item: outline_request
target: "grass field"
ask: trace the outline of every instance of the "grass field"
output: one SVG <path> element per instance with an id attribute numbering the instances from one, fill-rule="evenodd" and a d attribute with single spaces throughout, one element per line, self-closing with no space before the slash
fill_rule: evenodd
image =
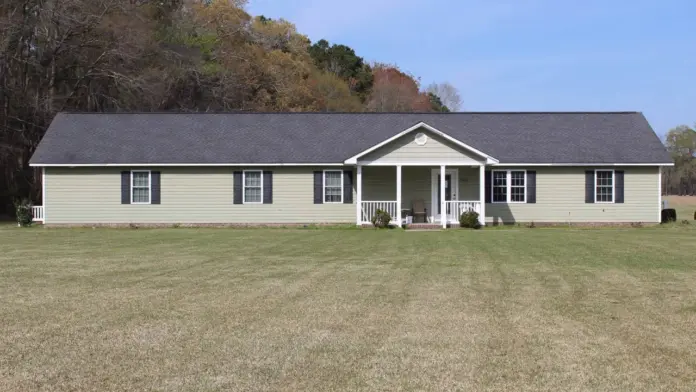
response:
<path id="1" fill-rule="evenodd" d="M 668 203 L 668 208 L 675 208 L 677 212 L 677 216 L 680 221 L 685 219 L 690 220 L 694 220 L 694 214 L 696 211 L 696 196 L 666 196 L 665 199 Z"/>
<path id="2" fill-rule="evenodd" d="M 353 230 L 111 229 L 57 229 L 0 227 L 0 391 L 212 390 L 303 391 L 381 390 L 552 391 L 694 391 L 696 383 L 696 228 L 676 226 L 632 229 L 520 229 L 432 232 Z"/>

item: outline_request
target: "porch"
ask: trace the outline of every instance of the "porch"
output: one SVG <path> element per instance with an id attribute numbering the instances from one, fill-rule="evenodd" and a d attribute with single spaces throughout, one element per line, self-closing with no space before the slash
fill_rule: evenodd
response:
<path id="1" fill-rule="evenodd" d="M 358 225 L 370 224 L 372 218 L 378 209 L 386 211 L 391 215 L 393 224 L 400 226 L 413 223 L 424 223 L 441 225 L 445 227 L 449 224 L 457 224 L 462 213 L 470 210 L 478 213 L 481 224 L 485 224 L 484 182 L 485 170 L 483 165 L 451 166 L 408 166 L 404 165 L 388 166 L 366 166 L 358 165 L 356 180 L 357 202 L 356 220 Z M 414 207 L 422 206 L 425 211 L 414 211 Z"/>

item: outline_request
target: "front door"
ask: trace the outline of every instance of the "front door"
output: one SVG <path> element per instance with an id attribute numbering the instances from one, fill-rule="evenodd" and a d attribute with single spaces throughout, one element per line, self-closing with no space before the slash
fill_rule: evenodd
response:
<path id="1" fill-rule="evenodd" d="M 441 195 L 440 185 L 441 177 L 440 168 L 436 169 L 432 169 L 431 186 L 431 208 L 429 211 L 429 218 L 431 222 L 441 221 L 442 212 L 440 203 Z M 445 176 L 445 200 L 450 201 L 457 200 L 458 186 L 458 169 L 446 169 Z"/>
<path id="2" fill-rule="evenodd" d="M 445 174 L 445 200 L 449 201 L 453 200 L 452 197 L 452 186 L 451 188 L 452 180 L 452 174 Z M 438 179 L 437 188 L 438 196 L 437 200 L 441 200 L 441 188 L 440 183 L 441 179 L 441 175 L 438 175 Z M 437 206 L 438 206 L 437 211 L 439 215 L 441 212 L 441 205 L 438 201 Z"/>

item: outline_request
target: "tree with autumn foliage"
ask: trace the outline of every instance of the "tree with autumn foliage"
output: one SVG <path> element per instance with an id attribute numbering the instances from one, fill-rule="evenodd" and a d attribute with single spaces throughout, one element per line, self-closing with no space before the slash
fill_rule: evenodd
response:
<path id="1" fill-rule="evenodd" d="M 372 90 L 366 106 L 367 111 L 386 112 L 418 112 L 431 111 L 431 105 L 430 100 L 427 94 L 420 91 L 418 79 L 402 71 L 396 66 L 384 64 L 374 64 L 373 69 L 374 82 Z"/>

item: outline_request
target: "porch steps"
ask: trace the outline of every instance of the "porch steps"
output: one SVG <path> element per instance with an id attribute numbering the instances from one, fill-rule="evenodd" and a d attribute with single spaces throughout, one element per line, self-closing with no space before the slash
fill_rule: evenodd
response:
<path id="1" fill-rule="evenodd" d="M 407 226 L 407 231 L 418 231 L 443 230 L 442 225 L 440 224 L 417 223 L 416 223 L 415 224 L 411 224 Z"/>

